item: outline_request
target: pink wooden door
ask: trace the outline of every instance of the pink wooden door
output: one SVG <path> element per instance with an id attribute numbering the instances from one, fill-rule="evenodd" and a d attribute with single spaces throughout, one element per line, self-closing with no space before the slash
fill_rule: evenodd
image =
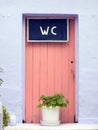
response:
<path id="1" fill-rule="evenodd" d="M 66 122 L 74 122 L 75 108 L 75 19 L 70 19 L 69 22 L 69 42 L 67 43 L 51 43 L 47 42 L 43 43 L 28 43 L 27 40 L 24 41 L 26 41 L 25 44 L 26 44 L 25 49 L 25 73 L 26 71 L 25 78 L 25 120 L 26 122 L 39 123 L 39 122 L 41 119 L 41 113 L 39 109 L 37 107 L 39 96 L 43 94 L 48 95 L 54 94 L 59 92 L 64 94 L 67 99 L 69 99 L 70 103 L 70 104 L 67 108 L 63 108 L 61 109 L 60 118 L 61 122 L 65 123 Z M 25 39 L 28 39 L 27 38 L 27 27 L 25 30 Z M 26 22 L 26 28 L 27 26 L 27 20 Z"/>

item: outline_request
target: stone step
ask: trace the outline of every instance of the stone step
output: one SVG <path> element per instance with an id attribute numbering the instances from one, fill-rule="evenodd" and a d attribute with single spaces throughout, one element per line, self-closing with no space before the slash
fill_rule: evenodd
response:
<path id="1" fill-rule="evenodd" d="M 81 124 L 77 123 L 73 124 L 69 123 L 70 124 L 61 124 L 58 126 L 42 126 L 39 124 L 30 124 L 24 123 L 26 124 L 18 124 L 15 126 L 9 126 L 4 128 L 4 130 L 98 130 L 98 125 L 96 124 Z"/>

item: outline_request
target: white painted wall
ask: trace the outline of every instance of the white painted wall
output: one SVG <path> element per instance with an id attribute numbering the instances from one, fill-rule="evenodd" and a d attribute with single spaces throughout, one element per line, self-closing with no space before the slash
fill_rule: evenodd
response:
<path id="1" fill-rule="evenodd" d="M 8 0 L 0 0 L 0 66 L 4 68 L 4 72 L 2 75 L 0 74 L 4 80 L 4 83 L 2 89 L 0 89 L 0 92 L 2 95 L 1 99 L 3 103 L 7 106 L 8 112 L 16 114 L 17 118 L 17 122 L 21 122 L 23 118 L 23 99 L 24 77 L 24 48 L 23 37 L 22 26 L 23 28 L 22 19 L 22 14 L 28 13 L 35 14 L 35 13 L 40 14 L 38 13 L 47 14 L 78 14 L 79 18 L 79 41 L 77 49 L 79 49 L 79 60 L 79 100 L 78 119 L 80 123 L 98 123 L 98 100 L 97 102 L 98 96 L 98 79 L 97 81 L 98 75 L 98 21 L 98 0 L 71 0 L 73 1 L 65 0 L 41 0 L 25 0 L 27 1 L 22 0 L 18 1 Z"/>

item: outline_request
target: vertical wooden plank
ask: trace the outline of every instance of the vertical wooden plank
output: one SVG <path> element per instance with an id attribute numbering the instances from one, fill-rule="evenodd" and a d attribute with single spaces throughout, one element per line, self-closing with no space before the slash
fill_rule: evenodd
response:
<path id="1" fill-rule="evenodd" d="M 48 43 L 48 86 L 47 91 L 48 89 L 48 95 L 53 95 L 54 93 L 54 85 L 55 87 L 54 80 L 54 43 Z"/>
<path id="2" fill-rule="evenodd" d="M 54 76 L 55 80 L 54 78 L 55 82 L 55 93 L 61 93 L 62 87 L 62 43 L 55 43 L 55 47 L 54 50 L 55 48 L 54 53 L 55 51 L 55 57 L 54 61 L 55 69 L 54 67 L 55 71 L 55 76 L 54 74 L 55 78 Z M 60 119 L 62 122 L 62 115 L 60 112 Z"/>
<path id="3" fill-rule="evenodd" d="M 62 59 L 61 64 L 62 62 L 62 68 L 61 66 L 62 70 L 62 83 L 61 90 L 67 100 L 69 98 L 68 93 L 68 81 L 69 77 L 68 70 L 69 69 L 68 62 L 69 58 L 68 60 L 68 49 L 69 43 L 62 43 Z M 68 122 L 69 110 L 68 106 L 67 108 L 62 108 L 61 111 L 61 117 L 62 123 L 67 122 Z"/>
<path id="4" fill-rule="evenodd" d="M 25 80 L 26 78 L 25 83 L 25 121 L 30 123 L 31 121 L 32 123 L 32 97 L 33 99 L 32 93 L 33 89 L 32 91 L 32 72 L 33 74 L 32 65 L 32 60 L 33 62 L 32 57 L 33 56 L 32 49 L 32 44 L 26 42 L 26 46 L 25 49 L 26 47 L 25 52 Z M 26 22 L 25 28 L 26 28 L 25 33 L 27 33 L 27 25 L 26 27 L 27 24 Z M 25 41 L 27 41 L 26 38 L 28 37 L 25 37 Z"/>
<path id="5" fill-rule="evenodd" d="M 69 97 L 70 101 L 69 110 L 69 122 L 74 122 L 75 108 L 75 27 L 74 20 L 70 20 L 70 38 L 69 45 L 70 43 L 69 50 L 69 68 L 70 66 L 69 71 Z"/>
<path id="6" fill-rule="evenodd" d="M 55 91 L 54 89 L 55 93 L 61 93 L 61 59 L 62 61 L 61 52 L 61 43 L 55 43 L 55 48 L 54 46 L 55 51 L 54 49 L 55 54 L 54 61 L 54 66 L 55 76 L 54 74 L 55 86 L 54 85 L 55 89 L 54 87 Z"/>
<path id="7" fill-rule="evenodd" d="M 38 103 L 39 105 L 39 101 L 40 87 L 39 89 L 40 85 L 40 43 L 33 43 L 34 54 L 33 61 L 33 86 L 32 84 L 33 90 L 33 94 L 32 92 L 33 97 L 32 101 L 33 105 L 32 107 L 33 115 L 33 123 L 39 123 L 39 109 L 37 107 Z"/>
<path id="8" fill-rule="evenodd" d="M 47 95 L 47 85 L 48 87 L 47 82 L 48 84 L 47 77 L 47 61 L 48 63 L 47 56 L 47 43 L 41 43 L 41 47 L 40 60 L 40 73 L 39 71 L 40 75 L 40 96 L 43 95 Z M 41 119 L 41 110 L 40 112 L 40 121 Z"/>
<path id="9" fill-rule="evenodd" d="M 30 63 L 28 64 L 26 64 L 26 78 L 25 85 L 26 83 L 25 96 L 25 108 L 26 120 L 25 118 L 26 122 L 31 122 L 32 120 L 32 97 L 33 99 L 32 92 L 32 49 L 31 45 L 28 45 L 28 47 L 26 47 L 26 63 Z"/>
<path id="10" fill-rule="evenodd" d="M 47 43 L 41 43 L 41 52 L 40 57 L 41 55 L 40 60 L 40 95 L 44 94 L 47 95 Z"/>

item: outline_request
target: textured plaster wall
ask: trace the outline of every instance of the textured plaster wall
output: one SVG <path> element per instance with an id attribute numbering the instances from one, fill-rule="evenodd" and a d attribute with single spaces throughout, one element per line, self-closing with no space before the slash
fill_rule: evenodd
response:
<path id="1" fill-rule="evenodd" d="M 98 95 L 98 66 L 97 68 L 98 62 L 98 1 L 96 0 L 71 0 L 73 1 L 65 0 L 61 0 L 63 1 L 57 0 L 48 0 L 50 1 L 44 0 L 25 0 L 27 1 L 22 0 L 18 1 L 8 0 L 0 0 L 0 66 L 4 68 L 4 72 L 2 75 L 0 74 L 4 80 L 4 81 L 3 85 L 1 90 L 0 88 L 0 92 L 2 95 L 1 100 L 7 107 L 10 113 L 15 114 L 16 114 L 17 118 L 17 122 L 21 122 L 23 118 L 24 112 L 23 113 L 24 94 L 23 96 L 24 90 L 24 82 L 25 84 L 24 75 L 24 52 L 23 31 L 22 14 L 29 13 L 33 14 L 37 13 L 37 14 L 41 13 L 43 14 L 47 13 L 52 14 L 78 14 L 79 17 L 78 22 L 79 27 L 78 28 L 79 39 L 78 37 L 79 44 L 78 42 L 76 46 L 78 52 L 77 61 L 79 61 L 79 71 L 78 69 L 79 75 L 78 79 L 79 83 L 77 91 L 78 101 L 78 110 L 77 108 L 78 115 L 77 117 L 80 123 L 84 123 L 82 122 L 89 123 L 98 123 L 98 101 L 97 103 Z"/>
<path id="2" fill-rule="evenodd" d="M 80 27 L 79 28 L 79 63 L 79 120 L 85 122 L 87 121 L 92 122 L 93 120 L 97 122 L 98 124 L 98 108 L 97 110 L 98 104 L 97 100 L 98 98 L 98 35 L 97 37 L 98 31 L 98 16 L 93 14 L 91 15 L 84 15 L 80 17 L 79 22 Z"/>

